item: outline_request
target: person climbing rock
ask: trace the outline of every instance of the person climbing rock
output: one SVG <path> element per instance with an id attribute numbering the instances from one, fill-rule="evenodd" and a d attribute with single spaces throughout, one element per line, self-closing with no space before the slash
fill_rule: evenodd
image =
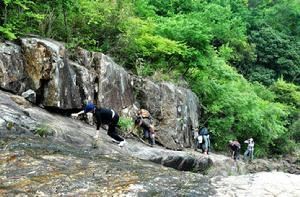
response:
<path id="1" fill-rule="evenodd" d="M 99 131 L 101 124 L 107 124 L 108 126 L 108 130 L 107 134 L 112 138 L 118 142 L 119 142 L 119 146 L 125 146 L 123 145 L 127 142 L 124 139 L 117 134 L 116 127 L 118 123 L 119 119 L 119 115 L 113 109 L 101 108 L 102 107 L 98 108 L 91 102 L 88 102 L 85 107 L 84 110 L 77 113 L 74 113 L 70 116 L 74 117 L 78 117 L 80 114 L 85 113 L 89 113 L 89 112 L 93 113 L 93 114 L 96 119 L 96 134 L 94 137 L 94 138 L 96 141 L 99 137 Z"/>
<path id="2" fill-rule="evenodd" d="M 248 140 L 244 141 L 244 143 L 248 144 L 247 149 L 244 154 L 244 160 L 249 160 L 249 158 L 251 162 L 253 159 L 254 147 L 254 143 L 253 138 L 249 138 Z"/>
<path id="3" fill-rule="evenodd" d="M 201 146 L 202 152 L 203 153 L 207 155 L 209 153 L 210 143 L 210 138 L 208 130 L 204 125 L 204 127 L 200 129 L 199 134 L 199 136 L 202 136 L 202 140 L 203 138 Z"/>
<path id="4" fill-rule="evenodd" d="M 137 117 L 136 118 L 134 122 L 134 126 L 133 130 L 137 127 L 139 127 L 143 129 L 143 134 L 144 138 L 148 139 L 149 144 L 152 146 L 155 144 L 155 135 L 154 126 L 150 124 L 144 119 L 139 116 Z"/>
<path id="5" fill-rule="evenodd" d="M 139 111 L 138 109 L 137 116 L 138 117 L 140 117 L 144 120 L 149 124 L 153 124 L 153 119 L 149 111 L 145 109 L 140 109 Z"/>
<path id="6" fill-rule="evenodd" d="M 232 141 L 234 140 L 230 140 L 228 145 L 231 151 L 231 157 L 232 159 L 237 160 L 239 159 L 239 154 L 241 146 L 239 142 L 236 140 Z"/>

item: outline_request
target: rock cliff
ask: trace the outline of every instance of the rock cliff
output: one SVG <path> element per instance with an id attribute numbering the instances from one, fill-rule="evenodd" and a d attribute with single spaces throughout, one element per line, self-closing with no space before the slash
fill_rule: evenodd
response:
<path id="1" fill-rule="evenodd" d="M 8 42 L 4 42 L 0 43 L 0 88 L 11 92 L 15 94 L 22 95 L 33 103 L 49 108 L 63 111 L 70 110 L 81 109 L 85 100 L 92 100 L 96 105 L 115 109 L 123 116 L 127 116 L 132 117 L 136 112 L 138 106 L 149 110 L 155 120 L 155 125 L 157 132 L 157 140 L 164 146 L 170 149 L 177 150 L 192 146 L 192 129 L 199 126 L 198 120 L 200 115 L 199 104 L 197 97 L 192 91 L 166 82 L 161 83 L 131 75 L 123 68 L 119 66 L 109 57 L 101 53 L 95 52 L 90 52 L 79 48 L 71 52 L 61 43 L 52 40 L 33 37 L 21 38 L 19 44 Z"/>

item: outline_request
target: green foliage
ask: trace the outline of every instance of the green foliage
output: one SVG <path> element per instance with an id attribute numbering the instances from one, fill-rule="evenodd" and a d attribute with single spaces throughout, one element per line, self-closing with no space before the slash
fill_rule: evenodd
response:
<path id="1" fill-rule="evenodd" d="M 7 24 L 7 25 L 3 27 L 4 26 L 0 26 L 0 34 L 2 34 L 4 38 L 9 39 L 7 40 L 12 40 L 16 39 L 16 36 L 13 29 L 15 28 L 10 24 Z"/>
<path id="2" fill-rule="evenodd" d="M 283 141 L 283 139 L 290 140 L 294 140 L 299 143 L 300 141 L 300 111 L 300 87 L 290 83 L 285 82 L 282 78 L 277 81 L 277 82 L 273 84 L 270 88 L 276 95 L 276 100 L 286 105 L 290 111 L 290 115 L 288 121 L 289 128 L 289 132 L 288 132 L 284 135 L 289 137 L 287 138 L 282 138 Z M 288 141 L 285 145 L 289 145 Z"/>
<path id="3" fill-rule="evenodd" d="M 43 14 L 36 13 L 34 10 L 36 6 L 36 5 L 33 1 L 27 0 L 17 0 L 13 1 L 7 0 L 3 2 L 4 6 L 3 7 L 5 8 L 0 9 L 0 21 L 4 25 L 0 26 L 0 37 L 7 39 L 12 40 L 16 39 L 18 35 L 23 35 L 29 33 L 33 33 L 37 32 L 35 28 L 38 24 L 44 18 Z"/>
<path id="4" fill-rule="evenodd" d="M 133 126 L 133 122 L 131 118 L 121 117 L 120 118 L 118 124 L 119 127 L 120 125 L 121 131 L 125 132 L 129 132 L 130 130 Z"/>
<path id="5" fill-rule="evenodd" d="M 251 31 L 251 40 L 256 46 L 257 60 L 255 64 L 274 72 L 275 73 L 269 76 L 270 80 L 278 78 L 282 76 L 289 81 L 296 82 L 300 82 L 300 54 L 296 51 L 300 51 L 300 43 L 296 42 L 293 38 L 275 30 L 270 27 L 264 27 L 258 31 Z"/>
<path id="6" fill-rule="evenodd" d="M 44 123 L 43 123 L 39 125 L 38 125 L 35 131 L 36 133 L 37 134 L 41 137 L 45 137 L 49 135 L 50 134 L 51 134 L 50 128 L 49 125 L 48 125 Z"/>
<path id="7" fill-rule="evenodd" d="M 14 125 L 14 123 L 9 121 L 8 123 L 7 121 L 6 128 L 9 130 L 13 129 Z"/>
<path id="8" fill-rule="evenodd" d="M 300 109 L 300 87 L 295 85 L 295 84 L 285 82 L 282 78 L 280 79 L 270 87 L 271 89 L 277 96 L 276 100 L 282 103 L 284 103 L 296 108 Z"/>
<path id="9" fill-rule="evenodd" d="M 281 135 L 287 130 L 284 127 L 288 112 L 283 105 L 265 100 L 261 99 L 255 92 L 256 85 L 255 88 L 239 75 L 230 67 L 220 60 L 215 60 L 211 66 L 203 68 L 204 70 L 195 69 L 191 71 L 192 76 L 191 85 L 194 91 L 199 95 L 202 105 L 206 106 L 206 109 L 203 115 L 204 119 L 208 119 L 209 127 L 212 131 L 214 141 L 213 143 L 216 149 L 220 150 L 224 149 L 229 139 L 238 139 L 242 141 L 251 136 L 253 137 L 256 142 L 258 149 L 263 149 L 266 151 L 261 151 L 261 154 L 268 152 L 269 144 Z"/>

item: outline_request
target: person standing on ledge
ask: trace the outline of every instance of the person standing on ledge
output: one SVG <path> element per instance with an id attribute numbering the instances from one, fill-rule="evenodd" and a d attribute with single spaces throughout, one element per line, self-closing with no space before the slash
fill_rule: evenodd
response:
<path id="1" fill-rule="evenodd" d="M 243 142 L 248 144 L 247 149 L 244 154 L 244 160 L 249 160 L 249 158 L 251 162 L 253 160 L 254 144 L 253 138 L 251 138 Z"/>
<path id="2" fill-rule="evenodd" d="M 119 119 L 119 115 L 113 109 L 101 108 L 102 107 L 98 108 L 91 102 L 88 102 L 83 111 L 79 111 L 81 112 L 71 114 L 72 117 L 78 117 L 80 114 L 85 113 L 91 112 L 94 116 L 96 119 L 96 134 L 94 137 L 94 138 L 96 141 L 99 137 L 99 131 L 101 124 L 107 124 L 108 126 L 108 130 L 107 134 L 115 140 L 119 142 L 119 146 L 125 146 L 123 145 L 127 142 L 124 139 L 117 134 L 116 127 L 118 123 Z"/>
<path id="3" fill-rule="evenodd" d="M 237 160 L 239 159 L 239 154 L 241 146 L 240 143 L 236 140 L 232 141 L 234 140 L 230 140 L 228 145 L 232 154 L 231 157 L 232 159 Z"/>

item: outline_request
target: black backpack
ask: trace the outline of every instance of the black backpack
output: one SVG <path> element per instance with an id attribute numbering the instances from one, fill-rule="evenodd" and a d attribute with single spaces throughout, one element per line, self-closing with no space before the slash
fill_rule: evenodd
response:
<path id="1" fill-rule="evenodd" d="M 205 127 L 201 128 L 199 131 L 199 135 L 208 135 L 208 129 Z"/>

